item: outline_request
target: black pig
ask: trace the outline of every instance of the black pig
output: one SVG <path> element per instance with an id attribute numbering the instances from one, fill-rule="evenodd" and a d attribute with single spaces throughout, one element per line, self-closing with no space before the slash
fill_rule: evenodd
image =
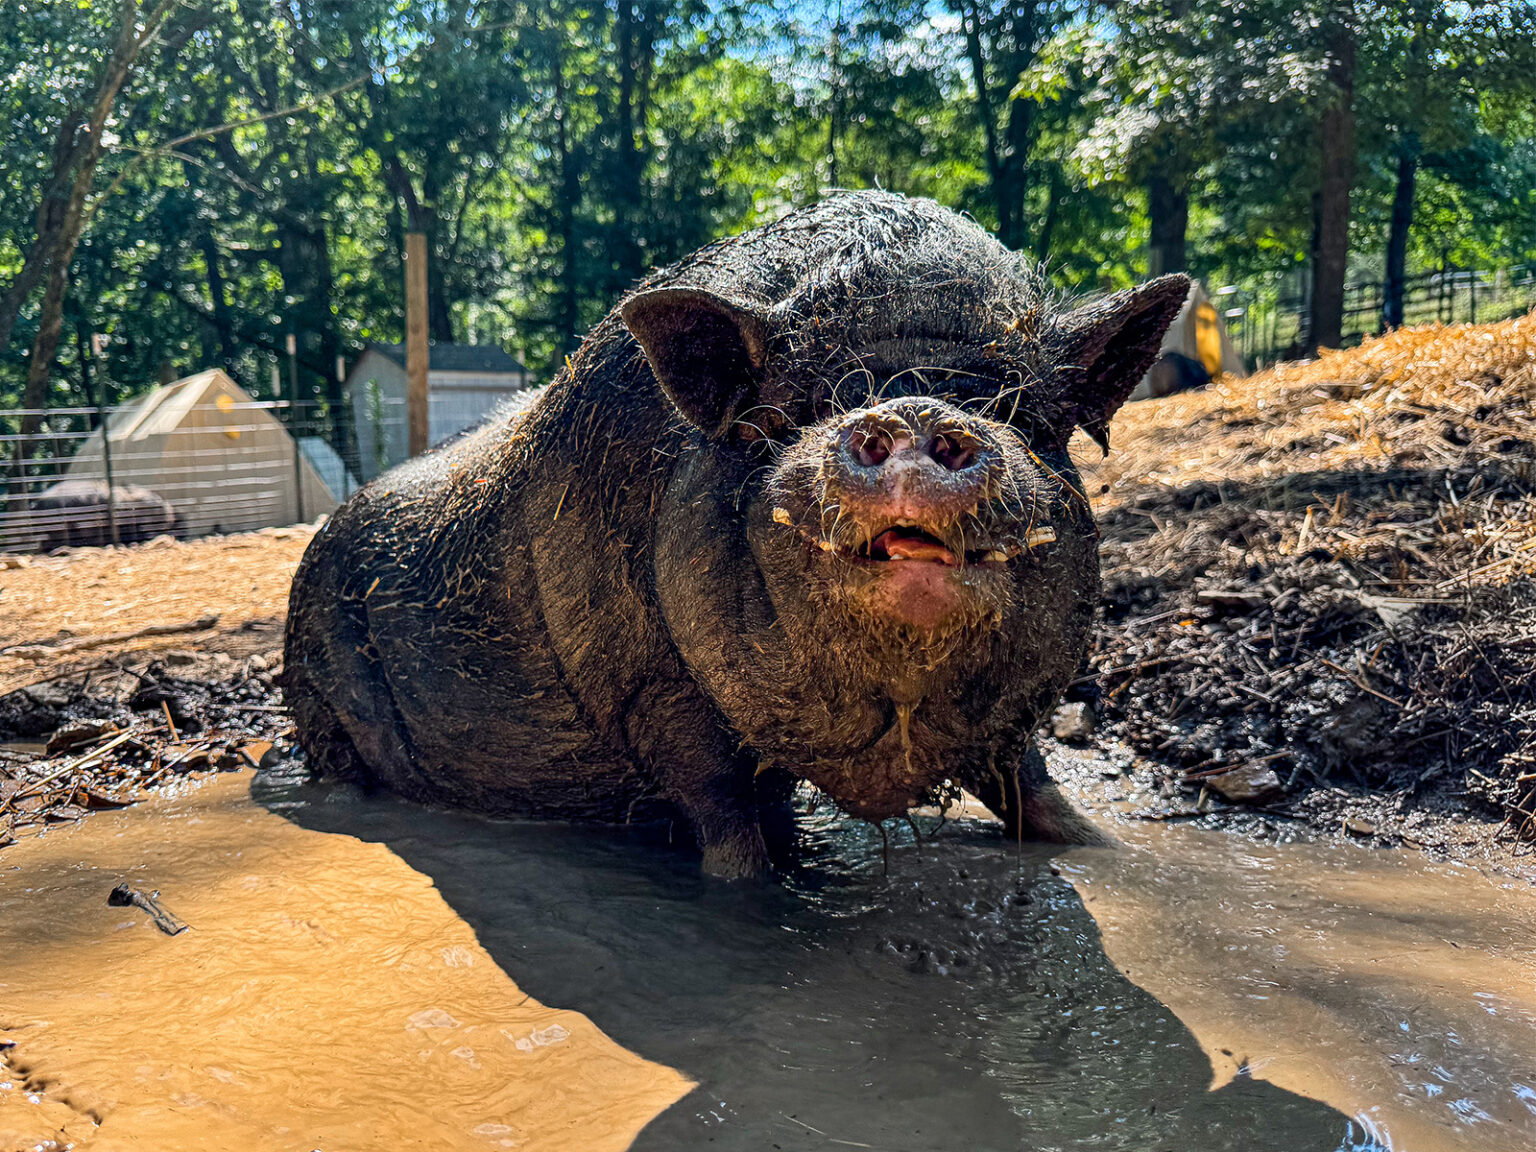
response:
<path id="1" fill-rule="evenodd" d="M 32 499 L 33 525 L 44 532 L 38 547 L 45 551 L 64 546 L 101 546 L 113 543 L 112 526 L 115 519 L 117 542 L 127 544 L 142 542 L 174 530 L 179 522 L 173 505 L 156 493 L 138 485 L 113 485 L 113 515 L 108 514 L 108 487 L 103 481 L 67 479 L 53 484 Z"/>
<path id="2" fill-rule="evenodd" d="M 564 370 L 527 410 L 392 471 L 351 497 L 313 541 L 295 577 L 287 631 L 286 683 L 301 742 L 322 770 L 379 781 L 408 796 L 486 811 L 614 820 L 680 814 L 695 831 L 708 872 L 752 876 L 769 865 L 761 825 L 803 777 L 851 813 L 877 821 L 918 806 L 949 781 L 977 792 L 1014 834 L 1079 843 L 1096 837 L 1051 784 L 1030 738 L 1081 662 L 1098 589 L 1097 533 L 1066 447 L 1075 427 L 1107 446 L 1106 422 L 1145 371 L 1189 289 L 1185 276 L 1167 276 L 1072 312 L 1055 305 L 1037 270 L 972 223 L 931 202 L 881 193 L 845 193 L 701 252 L 649 278 L 592 332 Z"/>

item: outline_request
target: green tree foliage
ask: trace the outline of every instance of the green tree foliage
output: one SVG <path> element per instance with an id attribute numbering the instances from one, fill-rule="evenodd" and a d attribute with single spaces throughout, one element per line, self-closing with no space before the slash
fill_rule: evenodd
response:
<path id="1" fill-rule="evenodd" d="M 1222 282 L 1258 284 L 1289 270 L 1311 269 L 1314 301 L 1358 274 L 1397 280 L 1439 264 L 1507 264 L 1536 257 L 1536 15 L 1522 0 L 1300 0 L 847 0 L 822 6 L 665 0 L 15 0 L 0 7 L 0 403 L 44 407 L 120 396 L 163 378 L 218 364 L 263 395 L 290 333 L 298 337 L 301 396 L 316 403 L 343 453 L 350 437 L 335 361 L 403 333 L 401 251 L 407 230 L 429 237 L 432 338 L 499 342 L 547 377 L 635 278 L 708 242 L 842 187 L 880 186 L 934 197 L 973 215 L 1008 244 L 1042 259 L 1065 290 L 1106 290 L 1176 266 Z M 92 332 L 107 336 L 102 363 L 89 352 Z"/>

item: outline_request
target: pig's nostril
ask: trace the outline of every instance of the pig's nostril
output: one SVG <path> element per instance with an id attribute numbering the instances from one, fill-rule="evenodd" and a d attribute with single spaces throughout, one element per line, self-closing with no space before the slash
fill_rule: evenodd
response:
<path id="1" fill-rule="evenodd" d="M 926 450 L 930 457 L 949 471 L 961 471 L 971 466 L 976 456 L 975 446 L 951 435 L 940 434 L 929 443 Z"/>
<path id="2" fill-rule="evenodd" d="M 882 463 L 890 456 L 891 443 L 885 434 L 877 430 L 866 430 L 860 429 L 851 433 L 848 439 L 848 451 L 857 463 L 865 467 L 875 467 Z"/>

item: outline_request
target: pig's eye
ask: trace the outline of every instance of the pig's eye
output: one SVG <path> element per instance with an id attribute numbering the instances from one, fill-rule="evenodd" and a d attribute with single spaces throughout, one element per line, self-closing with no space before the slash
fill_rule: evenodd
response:
<path id="1" fill-rule="evenodd" d="M 792 425 L 780 408 L 760 405 L 742 413 L 733 423 L 732 430 L 736 438 L 743 443 L 754 444 L 782 438 Z"/>

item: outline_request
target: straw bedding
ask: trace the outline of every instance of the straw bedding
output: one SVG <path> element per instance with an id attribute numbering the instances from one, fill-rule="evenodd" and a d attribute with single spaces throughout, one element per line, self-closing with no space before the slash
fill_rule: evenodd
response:
<path id="1" fill-rule="evenodd" d="M 1244 379 L 1223 378 L 1206 390 L 1128 405 L 1114 421 L 1115 450 L 1083 471 L 1104 531 L 1104 616 L 1090 672 L 1110 728 L 1170 777 L 1208 781 L 1235 769 L 1272 768 L 1290 798 L 1324 783 L 1400 793 L 1406 805 L 1431 792 L 1506 816 L 1505 835 L 1536 839 L 1536 383 L 1535 313 L 1501 323 L 1411 328 Z"/>

